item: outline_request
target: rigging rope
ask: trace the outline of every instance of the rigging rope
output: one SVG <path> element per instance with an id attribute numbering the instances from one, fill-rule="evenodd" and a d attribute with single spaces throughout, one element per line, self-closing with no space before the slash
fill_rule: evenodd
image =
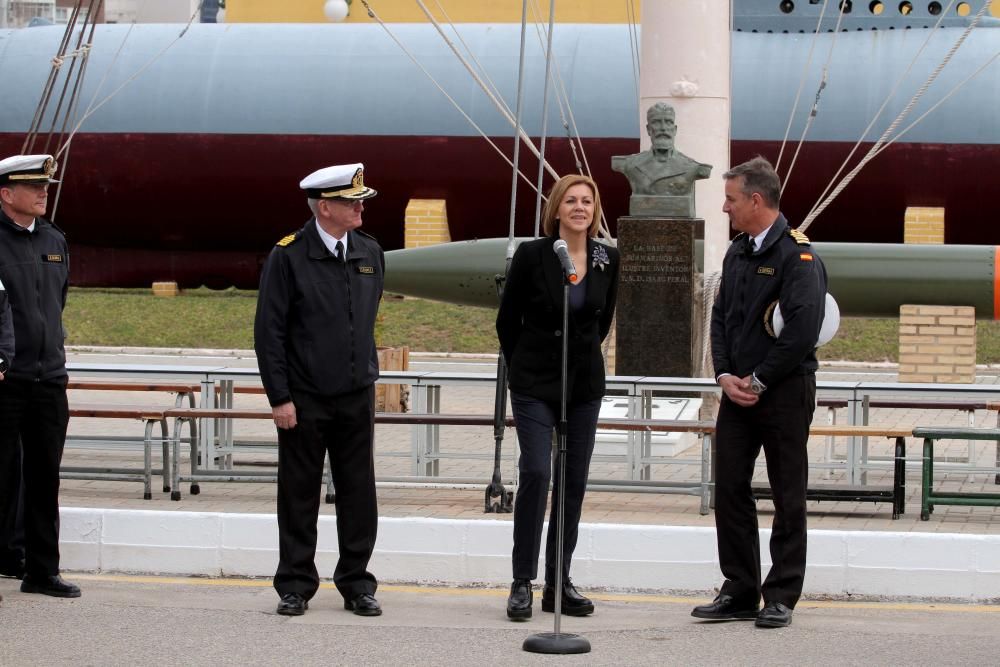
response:
<path id="1" fill-rule="evenodd" d="M 42 96 L 37 106 L 21 149 L 21 154 L 28 154 L 30 146 L 34 145 L 34 139 L 43 118 L 53 91 L 56 79 L 67 49 L 79 12 L 82 2 L 78 2 L 71 12 L 69 19 L 46 82 L 43 88 Z"/>
<path id="2" fill-rule="evenodd" d="M 903 136 L 908 132 L 959 90 L 963 86 L 974 78 L 1000 57 L 1000 50 L 989 59 L 969 76 L 951 89 L 948 93 L 926 111 L 909 125 L 878 149 L 873 157 L 877 156 L 889 146 Z"/>
<path id="3" fill-rule="evenodd" d="M 538 238 L 541 214 L 541 207 L 545 161 L 546 138 L 548 115 L 548 109 L 550 73 L 552 58 L 552 45 L 554 30 L 554 22 L 555 0 L 550 0 L 549 19 L 549 27 L 547 37 L 546 61 L 545 73 L 543 81 L 542 116 L 540 151 L 536 193 L 536 207 L 534 223 L 534 236 Z"/>
<path id="4" fill-rule="evenodd" d="M 914 55 L 909 64 L 897 79 L 893 87 L 857 141 L 823 191 L 816 200 L 810 213 L 834 186 L 839 176 L 844 170 L 859 147 L 885 109 L 896 94 L 905 79 L 916 63 L 918 58 L 929 44 L 944 17 L 948 15 L 952 5 L 957 0 L 952 0 L 946 10 L 942 12 L 939 18 L 920 47 Z"/>
<path id="5" fill-rule="evenodd" d="M 820 205 L 815 207 L 806 217 L 799 229 L 804 232 L 808 227 L 848 185 L 867 163 L 873 159 L 887 139 L 910 112 L 915 105 L 949 62 L 987 10 L 991 4 L 988 0 L 982 6 L 974 18 L 967 26 L 956 42 L 949 50 L 942 61 L 934 70 L 909 102 L 857 166 L 850 172 L 846 176 Z"/>
<path id="6" fill-rule="evenodd" d="M 827 84 L 829 67 L 832 60 L 833 52 L 840 33 L 840 28 L 848 2 L 844 0 L 840 5 L 840 11 L 828 53 L 827 60 L 823 67 L 820 84 L 817 90 L 812 108 L 808 117 L 799 141 L 782 184 L 779 195 L 783 193 L 791 176 L 799 154 L 812 123 L 818 113 L 818 107 L 821 95 Z"/>
<path id="7" fill-rule="evenodd" d="M 472 77 L 475 82 L 480 86 L 497 109 L 511 125 L 514 125 L 514 120 L 508 107 L 494 95 L 486 84 L 473 69 L 444 32 L 437 21 L 429 11 L 422 0 L 416 0 L 418 5 L 455 55 Z M 540 153 L 526 132 L 522 128 L 521 133 L 522 138 L 536 156 L 540 158 Z M 543 161 L 544 167 L 554 179 L 560 177 L 551 166 Z M 393 36 L 394 41 L 402 47 L 399 41 Z M 383 22 L 379 21 L 382 26 L 388 31 Z M 431 76 L 425 69 L 426 75 Z M 362 0 L 367 7 L 368 3 Z"/>
<path id="8" fill-rule="evenodd" d="M 630 50 L 632 58 L 632 63 L 636 101 L 638 108 L 640 101 L 640 87 L 639 83 L 640 75 L 640 52 L 639 37 L 637 29 L 637 15 L 634 3 L 634 0 L 625 0 L 626 6 L 626 12 L 629 30 Z"/>
<path id="9" fill-rule="evenodd" d="M 520 49 L 516 98 L 516 108 L 515 125 L 513 139 L 513 150 L 512 177 L 508 241 L 505 254 L 506 260 L 504 275 L 507 276 L 515 248 L 515 232 L 516 202 L 519 168 L 520 139 L 522 110 L 526 36 L 527 0 L 522 0 L 522 17 L 520 41 Z"/>
<path id="10" fill-rule="evenodd" d="M 556 98 L 558 103 L 561 122 L 566 133 L 568 142 L 572 152 L 577 172 L 592 177 L 582 138 L 579 132 L 562 76 L 558 60 L 553 58 L 552 62 L 555 72 L 553 82 L 556 86 Z M 541 26 L 541 12 L 536 0 L 532 0 L 532 8 L 536 21 L 536 33 L 543 48 L 545 31 Z M 611 240 L 611 236 L 605 213 L 602 208 L 599 229 L 599 235 L 606 240 Z M 567 121 L 567 112 L 570 117 Z"/>
<path id="11" fill-rule="evenodd" d="M 68 139 L 60 149 L 60 153 L 67 149 L 74 137 L 86 120 L 104 105 L 112 99 L 159 59 L 181 39 L 185 36 L 201 10 L 204 0 L 201 0 L 191 16 L 188 22 L 180 32 L 175 39 L 154 55 L 144 64 L 107 96 L 99 102 L 95 104 L 97 94 L 96 91 L 92 101 L 87 110 L 74 127 Z M 126 35 L 126 40 L 131 31 L 131 27 Z M 124 39 L 119 51 L 124 46 Z M 118 57 L 116 53 L 115 60 Z"/>
<path id="12" fill-rule="evenodd" d="M 811 65 L 812 60 L 815 47 L 818 41 L 821 26 L 829 0 L 824 0 L 813 36 L 808 54 L 803 69 L 799 85 L 782 142 L 777 160 L 774 166 L 776 174 L 780 168 L 782 158 L 800 98 L 806 82 L 808 71 Z"/>

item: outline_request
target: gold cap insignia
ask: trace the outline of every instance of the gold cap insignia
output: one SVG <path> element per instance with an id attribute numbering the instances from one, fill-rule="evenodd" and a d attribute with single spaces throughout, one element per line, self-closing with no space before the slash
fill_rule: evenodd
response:
<path id="1" fill-rule="evenodd" d="M 776 339 L 777 337 L 773 327 L 773 315 L 775 310 L 778 305 L 778 300 L 775 300 L 766 308 L 763 320 L 766 333 L 771 337 Z"/>

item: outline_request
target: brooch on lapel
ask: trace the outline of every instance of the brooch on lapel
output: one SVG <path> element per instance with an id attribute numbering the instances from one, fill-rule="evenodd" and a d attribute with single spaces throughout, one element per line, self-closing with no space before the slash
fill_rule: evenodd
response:
<path id="1" fill-rule="evenodd" d="M 609 262 L 609 258 L 605 248 L 602 244 L 596 244 L 592 253 L 592 267 L 597 268 L 603 271 Z"/>

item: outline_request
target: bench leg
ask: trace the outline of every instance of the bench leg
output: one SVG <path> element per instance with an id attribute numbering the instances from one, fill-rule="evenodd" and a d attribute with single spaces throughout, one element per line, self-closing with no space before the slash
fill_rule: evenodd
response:
<path id="1" fill-rule="evenodd" d="M 189 420 L 189 431 L 191 438 L 191 450 L 190 455 L 191 473 L 193 477 L 198 472 L 198 459 L 199 455 L 198 446 L 198 438 L 199 426 L 197 418 Z M 193 482 L 190 486 L 190 493 L 197 496 L 200 492 L 200 487 L 197 482 Z"/>
<path id="2" fill-rule="evenodd" d="M 921 514 L 921 521 L 928 521 L 931 509 L 930 500 L 930 490 L 932 479 L 933 451 L 933 440 L 929 438 L 925 438 L 923 448 L 922 483 Z"/>
<path id="3" fill-rule="evenodd" d="M 170 440 L 168 432 L 168 427 L 166 419 L 160 420 L 162 449 L 162 482 L 163 486 L 162 491 L 165 493 L 170 492 L 171 488 L 170 481 L 170 457 L 169 453 L 170 445 Z"/>
<path id="4" fill-rule="evenodd" d="M 702 443 L 701 474 L 701 488 L 699 514 L 704 515 L 709 514 L 711 495 L 711 463 L 710 458 L 712 437 L 707 434 L 703 434 L 701 439 Z"/>
<path id="5" fill-rule="evenodd" d="M 895 447 L 895 459 L 894 474 L 893 495 L 894 499 L 893 504 L 893 520 L 898 519 L 905 511 L 905 437 L 897 437 Z"/>
<path id="6" fill-rule="evenodd" d="M 171 483 L 172 491 L 170 496 L 172 501 L 179 501 L 181 498 L 179 478 L 180 454 L 180 444 L 183 426 L 185 419 L 180 418 L 176 418 L 174 423 L 173 454 L 171 465 Z"/>
<path id="7" fill-rule="evenodd" d="M 144 450 L 144 472 L 143 476 L 144 486 L 144 491 L 143 496 L 144 500 L 151 500 L 152 496 L 151 491 L 152 464 L 151 463 L 152 430 L 154 424 L 154 420 L 145 420 Z"/>

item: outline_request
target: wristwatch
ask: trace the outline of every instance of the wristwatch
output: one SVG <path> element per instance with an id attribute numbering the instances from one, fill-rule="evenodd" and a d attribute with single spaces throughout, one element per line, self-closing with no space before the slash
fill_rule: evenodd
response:
<path id="1" fill-rule="evenodd" d="M 753 394 L 759 395 L 763 393 L 767 388 L 765 384 L 760 381 L 754 372 L 751 377 L 750 390 Z"/>

